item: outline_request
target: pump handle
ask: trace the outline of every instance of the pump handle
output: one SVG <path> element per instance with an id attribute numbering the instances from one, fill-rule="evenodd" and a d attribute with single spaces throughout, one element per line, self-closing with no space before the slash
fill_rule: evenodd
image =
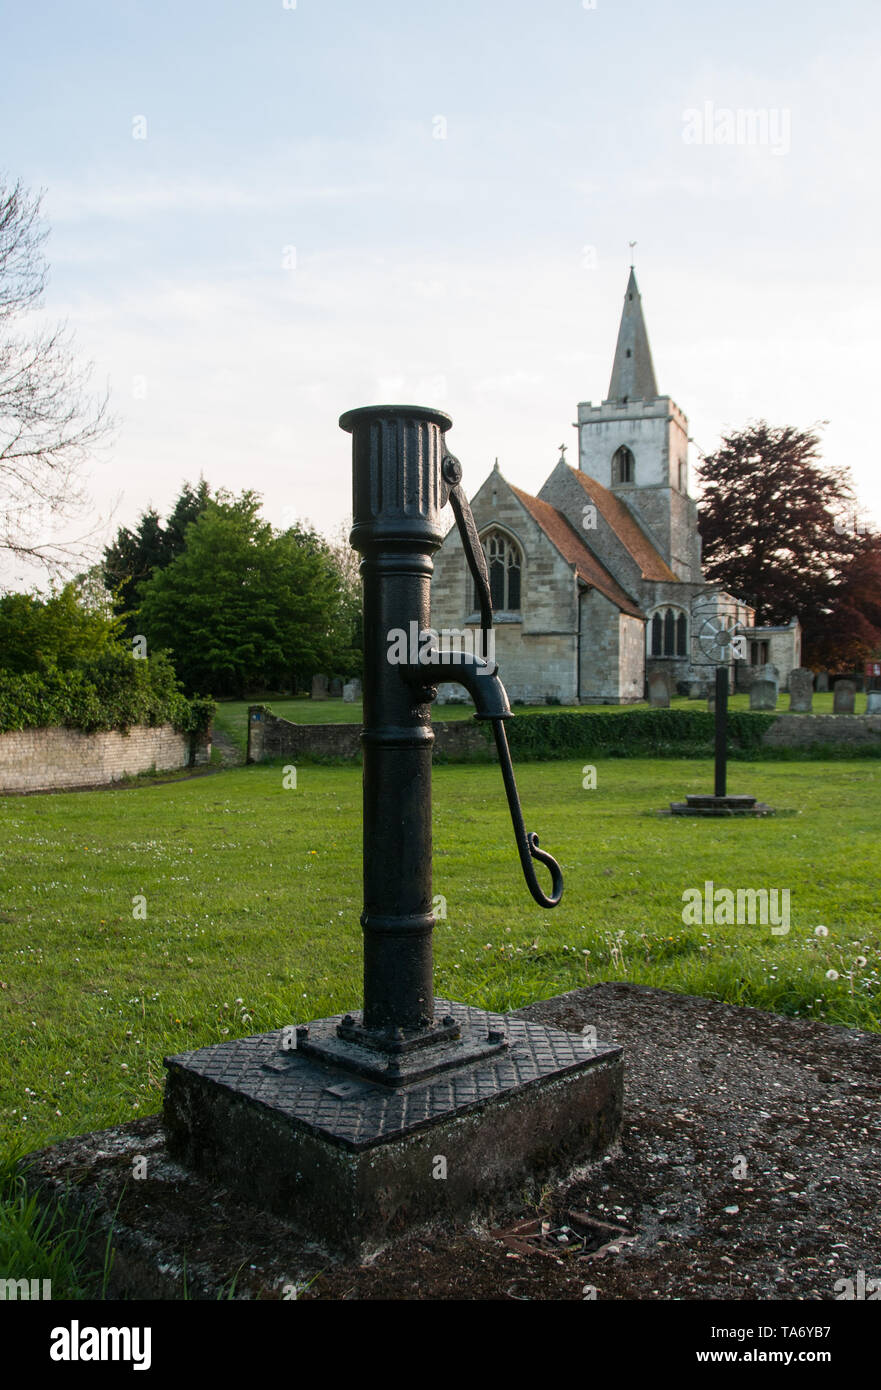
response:
<path id="1" fill-rule="evenodd" d="M 475 583 L 476 593 L 481 615 L 481 627 L 485 636 L 493 625 L 491 593 L 489 577 L 485 556 L 466 494 L 461 485 L 462 467 L 458 459 L 446 453 L 442 460 L 442 476 L 447 488 L 447 496 L 452 506 L 467 562 Z M 484 644 L 483 651 L 489 648 Z"/>
<path id="2" fill-rule="evenodd" d="M 491 720 L 517 847 L 526 883 L 533 898 L 542 907 L 553 908 L 560 902 L 563 891 L 563 876 L 558 862 L 547 852 L 540 849 L 537 833 L 526 831 L 503 719 L 511 717 L 509 713 L 483 716 Z M 466 494 L 461 485 L 462 467 L 458 459 L 445 452 L 440 470 L 448 499 L 452 506 L 469 569 L 474 580 L 484 638 L 483 651 L 490 651 L 485 638 L 493 625 L 491 591 L 486 559 Z M 545 895 L 538 882 L 532 860 L 537 860 L 548 867 L 552 880 L 552 896 Z"/>

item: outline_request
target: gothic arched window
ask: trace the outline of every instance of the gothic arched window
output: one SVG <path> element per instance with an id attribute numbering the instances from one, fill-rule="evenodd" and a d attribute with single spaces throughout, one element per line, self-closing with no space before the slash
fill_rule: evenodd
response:
<path id="1" fill-rule="evenodd" d="M 482 537 L 482 543 L 486 557 L 489 576 L 493 611 L 514 612 L 519 611 L 521 606 L 521 585 L 522 559 L 520 549 L 510 537 L 499 531 L 491 531 Z M 475 600 L 475 609 L 479 606 Z"/>
<path id="2" fill-rule="evenodd" d="M 672 608 L 656 611 L 652 618 L 650 629 L 650 656 L 683 657 L 687 656 L 688 629 L 686 616 L 684 612 Z"/>
<path id="3" fill-rule="evenodd" d="M 633 483 L 635 478 L 635 461 L 631 450 L 626 446 L 622 445 L 616 451 L 612 459 L 612 486 L 623 483 Z"/>

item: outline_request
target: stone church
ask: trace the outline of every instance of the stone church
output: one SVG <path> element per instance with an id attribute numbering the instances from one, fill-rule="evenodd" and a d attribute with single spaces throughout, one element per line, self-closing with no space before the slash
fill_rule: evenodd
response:
<path id="1" fill-rule="evenodd" d="M 630 270 L 607 398 L 599 406 L 586 401 L 578 406 L 579 466 L 569 466 L 564 452 L 536 497 L 510 483 L 496 466 L 470 502 L 490 572 L 496 633 L 495 656 L 511 699 L 531 703 L 629 703 L 645 699 L 648 679 L 657 669 L 668 673 L 671 694 L 688 692 L 696 681 L 707 687 L 715 669 L 707 654 L 708 620 L 721 621 L 747 636 L 746 660 L 731 661 L 731 685 L 747 686 L 756 667 L 772 663 L 785 687 L 790 670 L 800 664 L 800 630 L 796 621 L 787 627 L 755 629 L 752 609 L 703 579 L 696 501 L 689 495 L 688 422 L 671 397 L 659 395 L 635 273 Z M 478 626 L 477 599 L 455 526 L 436 555 L 432 592 L 432 626 L 437 630 Z M 439 689 L 439 700 L 462 691 L 453 686 Z"/>

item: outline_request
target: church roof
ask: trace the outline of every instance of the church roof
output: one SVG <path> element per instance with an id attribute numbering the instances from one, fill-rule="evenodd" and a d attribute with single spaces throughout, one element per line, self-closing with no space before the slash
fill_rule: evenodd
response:
<path id="1" fill-rule="evenodd" d="M 631 512 L 619 498 L 597 481 L 580 470 L 566 465 L 577 480 L 599 513 L 640 568 L 644 579 L 669 582 L 678 582 L 675 574 L 643 531 Z"/>
<path id="2" fill-rule="evenodd" d="M 609 400 L 628 401 L 658 398 L 658 392 L 640 296 L 634 271 L 631 267 L 623 308 L 608 395 Z"/>
<path id="3" fill-rule="evenodd" d="M 634 617 L 645 618 L 644 613 L 586 546 L 564 514 L 550 504 L 509 484 L 513 492 L 564 558 L 573 565 L 579 578 L 589 586 L 596 589 L 623 611 Z"/>

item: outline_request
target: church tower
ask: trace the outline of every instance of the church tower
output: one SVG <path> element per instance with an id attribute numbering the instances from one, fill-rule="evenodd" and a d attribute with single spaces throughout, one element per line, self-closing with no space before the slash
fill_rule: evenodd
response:
<path id="1" fill-rule="evenodd" d="M 579 468 L 618 496 L 645 529 L 679 580 L 701 583 L 702 579 L 696 505 L 688 492 L 688 419 L 669 396 L 659 396 L 637 280 L 631 265 L 623 307 L 608 394 L 600 406 L 587 401 L 578 405 Z"/>

